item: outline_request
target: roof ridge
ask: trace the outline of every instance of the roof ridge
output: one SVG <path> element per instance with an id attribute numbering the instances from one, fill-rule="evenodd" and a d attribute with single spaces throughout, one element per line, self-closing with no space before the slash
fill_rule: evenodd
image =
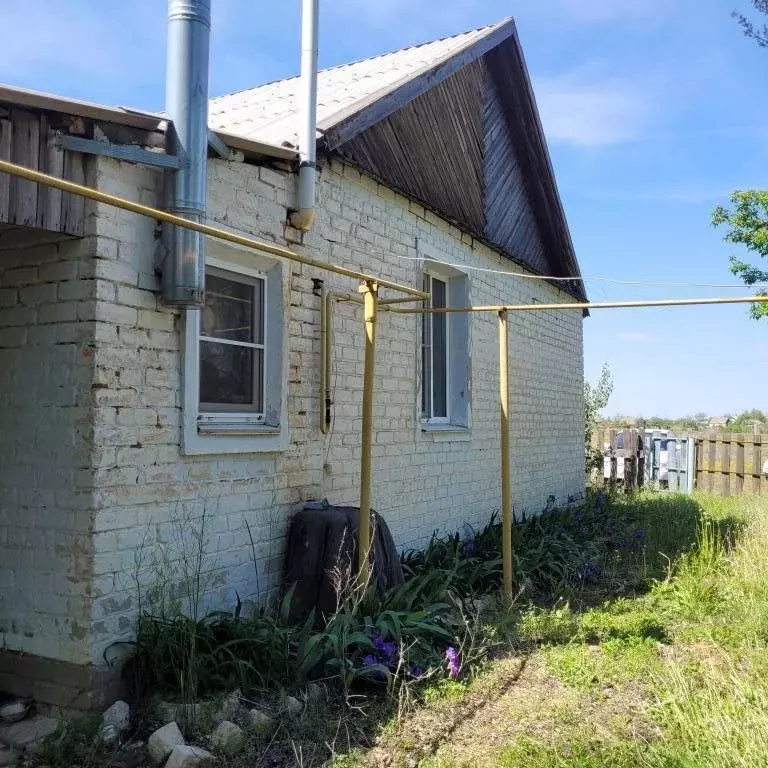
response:
<path id="1" fill-rule="evenodd" d="M 356 65 L 392 55 L 469 35 L 475 33 L 500 27 L 509 22 L 513 17 L 507 16 L 497 22 L 467 30 L 452 35 L 448 35 L 421 43 L 405 46 L 401 48 L 358 59 L 319 70 L 320 73 L 332 71 Z M 300 75 L 294 75 L 289 77 L 279 78 L 254 86 L 227 93 L 211 98 L 210 101 L 215 101 L 248 92 L 253 92 L 277 83 L 282 83 L 299 79 Z"/>

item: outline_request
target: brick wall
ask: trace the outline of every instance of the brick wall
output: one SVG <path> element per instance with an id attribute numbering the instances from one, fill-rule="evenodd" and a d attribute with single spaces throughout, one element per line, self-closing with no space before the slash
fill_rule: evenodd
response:
<path id="1" fill-rule="evenodd" d="M 97 251 L 95 238 L 35 245 L 32 238 L 27 245 L 0 249 L 0 647 L 78 663 L 89 660 L 91 569 L 93 555 L 90 466 L 94 455 L 91 410 L 95 300 L 94 257 Z M 2 242 L 21 233 L 5 231 Z M 0 681 L 0 690 L 9 688 Z"/>
<path id="2" fill-rule="evenodd" d="M 282 453 L 184 457 L 180 453 L 182 315 L 159 307 L 152 267 L 157 235 L 150 222 L 100 206 L 95 226 L 106 255 L 98 270 L 99 311 L 95 382 L 106 386 L 96 404 L 95 441 L 102 453 L 94 478 L 94 606 L 90 655 L 96 662 L 109 642 L 129 634 L 136 607 L 131 582 L 137 546 L 144 564 L 153 559 L 157 541 L 173 541 L 179 523 L 206 511 L 210 562 L 209 603 L 227 607 L 256 596 L 257 580 L 262 593 L 278 580 L 283 537 L 291 510 L 302 500 L 326 496 L 334 503 L 358 502 L 363 350 L 361 310 L 351 305 L 338 305 L 334 329 L 334 421 L 330 436 L 319 431 L 319 298 L 313 294 L 311 277 L 323 278 L 330 290 L 357 290 L 354 282 L 296 265 L 290 266 L 288 411 L 290 447 Z M 417 316 L 381 314 L 377 347 L 373 505 L 385 516 L 399 546 L 420 546 L 436 528 L 448 531 L 485 521 L 499 505 L 497 377 L 497 316 L 472 315 L 472 428 L 469 436 L 424 435 L 417 427 Z M 209 179 L 209 217 L 230 228 L 297 248 L 317 259 L 341 264 L 414 285 L 420 284 L 417 241 L 439 248 L 449 262 L 487 268 L 510 269 L 509 262 L 426 210 L 339 163 L 324 168 L 318 190 L 318 223 L 304 238 L 283 224 L 293 199 L 295 178 L 266 168 L 213 161 Z M 512 315 L 511 321 L 514 508 L 540 510 L 552 494 L 560 504 L 583 491 L 582 320 L 578 311 Z M 548 284 L 479 272 L 471 273 L 471 297 L 477 303 L 548 301 L 568 298 Z M 157 203 L 158 179 L 153 171 L 100 159 L 99 188 Z"/>
<path id="3" fill-rule="evenodd" d="M 271 453 L 183 456 L 180 450 L 183 316 L 160 306 L 155 265 L 159 237 L 154 222 L 104 206 L 94 206 L 87 222 L 94 237 L 77 253 L 89 259 L 59 282 L 54 306 L 76 301 L 83 311 L 62 325 L 87 340 L 80 345 L 47 341 L 32 355 L 33 309 L 25 312 L 18 286 L 2 284 L 1 299 L 15 304 L 0 330 L 1 375 L 12 393 L 0 409 L 4 434 L 0 470 L 3 481 L 23 495 L 42 487 L 54 495 L 64 473 L 75 497 L 84 499 L 83 532 L 75 537 L 87 553 L 82 585 L 93 598 L 66 597 L 42 607 L 34 640 L 15 630 L 10 646 L 58 658 L 99 663 L 113 641 L 131 636 L 137 606 L 134 576 L 149 584 L 163 569 L 160 554 L 195 548 L 188 535 L 205 510 L 208 561 L 207 604 L 228 607 L 266 592 L 279 578 L 283 539 L 290 514 L 302 500 L 326 496 L 334 503 L 358 502 L 363 353 L 362 311 L 351 304 L 338 304 L 334 326 L 334 419 L 330 435 L 320 434 L 319 368 L 320 364 L 319 298 L 312 293 L 312 277 L 323 278 L 330 290 L 356 291 L 355 282 L 293 264 L 286 272 L 290 283 L 286 328 L 289 335 L 288 414 L 290 441 L 286 451 Z M 385 516 L 400 547 L 423 545 L 436 527 L 446 532 L 487 520 L 500 503 L 496 315 L 472 315 L 472 429 L 467 435 L 424 435 L 417 424 L 418 384 L 417 316 L 381 313 L 377 344 L 373 504 Z M 415 286 L 421 282 L 417 243 L 438 248 L 448 262 L 485 268 L 510 269 L 510 262 L 417 205 L 340 164 L 325 165 L 318 188 L 318 220 L 312 232 L 303 236 L 283 225 L 294 199 L 295 177 L 265 168 L 212 160 L 209 176 L 209 217 L 224 226 L 298 249 L 317 259 L 341 264 Z M 582 322 L 579 312 L 520 313 L 511 317 L 513 496 L 516 510 L 541 510 L 551 494 L 562 504 L 583 491 Z M 161 175 L 151 169 L 103 158 L 93 161 L 99 189 L 153 204 L 160 204 Z M 469 290 L 474 303 L 568 300 L 566 295 L 541 282 L 472 271 Z M 29 536 L 30 557 L 46 559 L 58 545 L 42 501 L 34 518 L 14 502 L 8 524 L 0 527 L 0 553 L 17 537 Z M 2 564 L 0 585 L 11 615 L 21 615 L 31 571 Z M 35 375 L 48 382 L 55 374 L 45 368 L 54 358 L 58 375 L 72 381 L 70 410 L 54 410 L 48 386 L 24 404 Z M 87 616 L 82 638 L 71 648 L 72 615 Z M 21 468 L 7 445 L 26 451 L 30 468 Z M 23 286 L 49 285 L 38 270 Z M 88 439 L 73 447 L 81 418 Z M 54 567 L 60 577 L 68 574 L 69 560 Z M 9 370 L 26 370 L 24 381 Z M 26 433 L 16 431 L 26 417 Z"/>

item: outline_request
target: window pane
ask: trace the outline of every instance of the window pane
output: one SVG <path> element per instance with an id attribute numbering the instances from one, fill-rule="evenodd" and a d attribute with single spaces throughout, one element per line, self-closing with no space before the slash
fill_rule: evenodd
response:
<path id="1" fill-rule="evenodd" d="M 200 402 L 205 404 L 238 406 L 251 410 L 262 411 L 263 351 L 252 348 L 200 340 Z"/>
<path id="2" fill-rule="evenodd" d="M 257 332 L 261 337 L 261 328 L 255 328 L 256 309 L 258 310 L 259 326 L 262 326 L 261 317 L 263 313 L 261 297 L 261 280 L 259 280 L 259 291 L 253 284 L 234 281 L 214 274 L 208 274 L 206 278 L 205 305 L 201 320 L 201 334 L 205 336 L 243 342 L 252 342 L 261 343 L 262 339 L 256 337 Z"/>
<path id="3" fill-rule="evenodd" d="M 422 375 L 421 379 L 422 389 L 422 418 L 427 419 L 431 417 L 431 329 L 431 316 L 427 314 L 422 314 Z M 423 290 L 428 293 L 430 290 L 430 276 L 425 274 L 423 284 Z M 425 309 L 429 307 L 429 302 L 425 300 L 424 305 Z"/>
<path id="4" fill-rule="evenodd" d="M 447 317 L 446 313 L 432 314 L 432 342 L 433 362 L 432 371 L 433 411 L 432 416 L 436 418 L 444 418 L 448 416 L 447 409 Z M 432 305 L 436 308 L 446 308 L 446 283 L 440 280 L 432 278 Z"/>

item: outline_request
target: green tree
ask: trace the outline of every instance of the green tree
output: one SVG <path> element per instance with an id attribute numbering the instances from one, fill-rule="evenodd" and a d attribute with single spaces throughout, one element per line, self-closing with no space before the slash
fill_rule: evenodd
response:
<path id="1" fill-rule="evenodd" d="M 712 221 L 714 226 L 728 226 L 724 238 L 726 242 L 744 245 L 749 252 L 768 259 L 768 191 L 759 190 L 735 191 L 730 198 L 730 207 L 717 206 L 714 211 Z M 747 286 L 768 282 L 768 271 L 731 255 L 730 268 L 732 273 L 739 276 Z M 768 316 L 768 301 L 752 305 L 750 309 L 752 316 L 756 318 Z M 768 293 L 761 289 L 756 295 L 768 297 Z"/>
<path id="2" fill-rule="evenodd" d="M 588 475 L 592 469 L 602 466 L 602 456 L 601 451 L 592 447 L 592 437 L 600 415 L 600 411 L 606 407 L 613 390 L 613 380 L 607 362 L 603 367 L 598 380 L 594 385 L 585 379 L 584 386 L 585 447 L 586 469 Z"/>
<path id="3" fill-rule="evenodd" d="M 768 47 L 768 24 L 755 26 L 752 20 L 743 14 L 735 11 L 731 15 L 736 18 L 744 33 L 747 37 L 753 39 L 760 47 Z M 752 0 L 752 3 L 757 11 L 768 16 L 768 0 Z"/>

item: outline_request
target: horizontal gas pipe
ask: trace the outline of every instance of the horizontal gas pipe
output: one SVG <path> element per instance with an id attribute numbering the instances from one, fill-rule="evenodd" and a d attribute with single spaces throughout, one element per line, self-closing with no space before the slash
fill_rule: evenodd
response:
<path id="1" fill-rule="evenodd" d="M 655 300 L 608 302 L 596 302 L 545 304 L 538 303 L 518 305 L 499 305 L 435 308 L 389 308 L 389 312 L 408 314 L 462 313 L 471 312 L 499 312 L 582 309 L 636 308 L 649 307 L 680 306 L 759 303 L 768 303 L 768 296 L 752 296 L 748 297 L 731 297 Z"/>
<path id="2" fill-rule="evenodd" d="M 111 206 L 201 233 L 204 235 L 245 247 L 259 250 L 291 261 L 359 280 L 364 283 L 375 282 L 377 285 L 420 298 L 427 298 L 428 294 L 420 290 L 339 266 L 321 262 L 311 258 L 302 256 L 288 249 L 251 238 L 235 234 L 221 228 L 193 221 L 177 215 L 62 179 L 0 159 L 0 171 Z"/>

